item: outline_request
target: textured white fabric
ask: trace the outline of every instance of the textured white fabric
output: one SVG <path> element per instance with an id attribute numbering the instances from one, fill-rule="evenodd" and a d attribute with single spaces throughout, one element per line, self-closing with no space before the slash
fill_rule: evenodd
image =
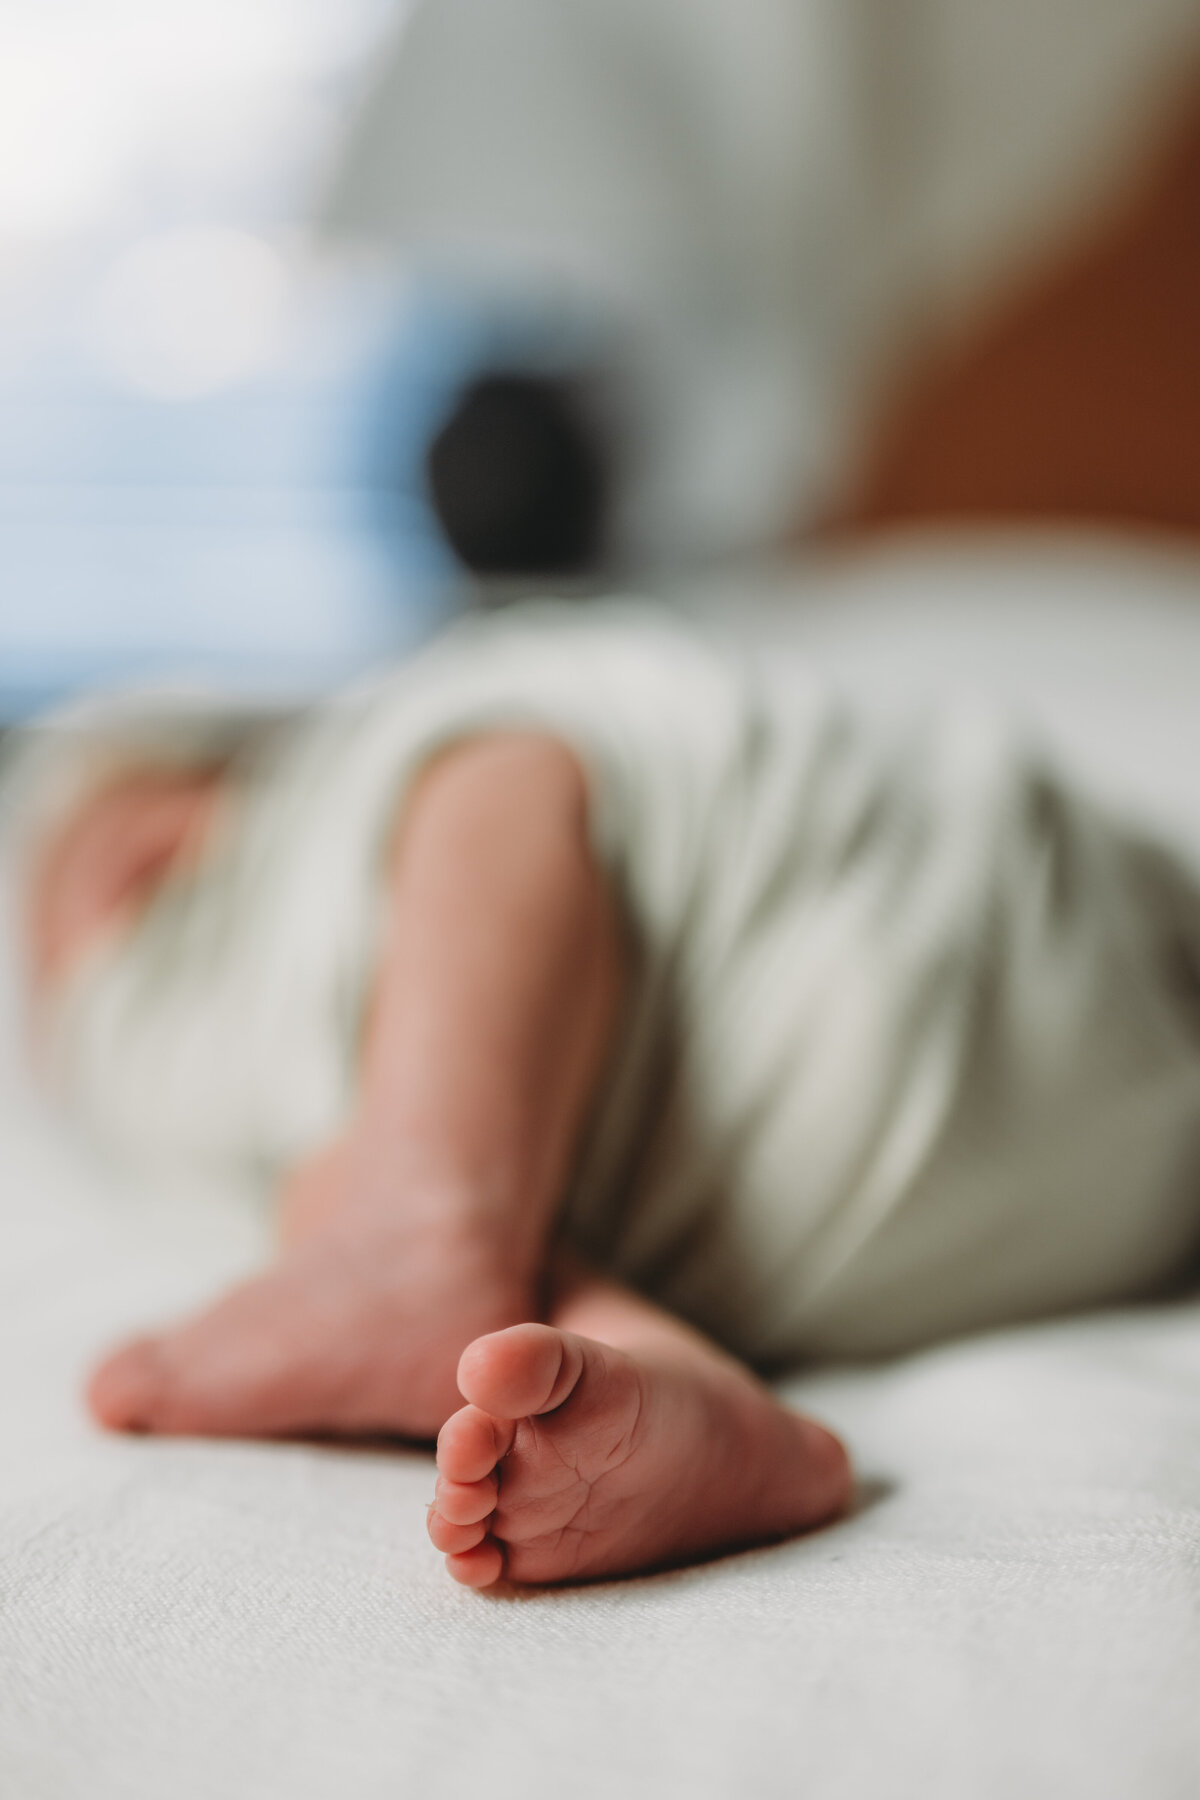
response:
<path id="1" fill-rule="evenodd" d="M 802 1380 L 786 1390 L 846 1432 L 865 1480 L 854 1518 L 807 1540 L 691 1571 L 572 1592 L 486 1598 L 451 1587 L 422 1535 L 433 1464 L 418 1453 L 104 1439 L 85 1422 L 75 1396 L 82 1366 L 112 1336 L 200 1298 L 262 1252 L 261 1228 L 229 1187 L 119 1177 L 49 1124 L 18 1069 L 6 979 L 0 1096 L 0 1794 L 22 1800 L 207 1800 L 226 1794 L 265 1800 L 390 1800 L 397 1795 L 538 1800 L 609 1795 L 834 1800 L 1192 1800 L 1200 1764 L 1200 1307 L 1188 1304 L 1055 1323 L 952 1344 L 888 1366 Z M 1023 687 L 1056 713 L 1074 748 L 1110 761 L 1115 737 L 1146 720 L 1125 761 L 1126 799 L 1146 795 L 1182 830 L 1196 821 L 1200 730 L 1182 673 L 1200 668 L 1200 611 L 1175 608 L 1171 585 L 1200 597 L 1200 573 L 1130 566 L 1126 607 L 1109 598 L 1091 639 L 1055 636 L 1053 590 L 1099 586 L 1039 559 L 1008 571 L 896 564 L 814 588 L 793 629 L 868 687 L 911 663 L 929 681 L 931 663 Z M 972 584 L 1018 614 L 966 622 Z M 1058 641 L 1077 646 L 1063 682 L 1048 679 Z M 1050 670 L 1028 664 L 1033 643 L 1050 644 Z M 907 599 L 890 621 L 882 597 Z"/>

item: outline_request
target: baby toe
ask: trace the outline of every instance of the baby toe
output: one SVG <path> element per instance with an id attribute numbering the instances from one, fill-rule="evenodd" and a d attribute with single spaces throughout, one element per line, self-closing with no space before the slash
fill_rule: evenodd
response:
<path id="1" fill-rule="evenodd" d="M 440 1474 L 452 1481 L 469 1483 L 485 1479 L 511 1447 L 514 1430 L 510 1422 L 497 1419 L 470 1404 L 452 1415 L 443 1426 L 438 1436 L 437 1459 Z"/>
<path id="2" fill-rule="evenodd" d="M 455 1524 L 444 1518 L 436 1508 L 430 1509 L 427 1519 L 427 1529 L 431 1542 L 437 1550 L 449 1555 L 460 1554 L 472 1549 L 481 1542 L 487 1534 L 487 1521 L 481 1521 L 471 1524 Z"/>
<path id="3" fill-rule="evenodd" d="M 91 1376 L 86 1392 L 87 1403 L 94 1417 L 108 1429 L 131 1432 L 152 1430 L 163 1391 L 166 1374 L 160 1340 L 146 1336 L 127 1344 L 104 1360 Z"/>
<path id="4" fill-rule="evenodd" d="M 458 1370 L 458 1386 L 469 1401 L 489 1414 L 512 1420 L 554 1409 L 570 1395 L 584 1366 L 579 1340 L 573 1335 L 545 1325 L 526 1322 L 474 1340 L 461 1355 Z"/>
<path id="5" fill-rule="evenodd" d="M 503 1555 L 499 1546 L 490 1539 L 485 1539 L 479 1545 L 460 1554 L 446 1555 L 446 1569 L 454 1580 L 468 1587 L 483 1588 L 494 1584 L 503 1573 Z"/>
<path id="6" fill-rule="evenodd" d="M 458 1483 L 441 1477 L 437 1484 L 435 1502 L 437 1512 L 450 1523 L 458 1525 L 471 1525 L 488 1518 L 495 1508 L 497 1497 L 497 1482 L 491 1478 L 472 1483 Z"/>

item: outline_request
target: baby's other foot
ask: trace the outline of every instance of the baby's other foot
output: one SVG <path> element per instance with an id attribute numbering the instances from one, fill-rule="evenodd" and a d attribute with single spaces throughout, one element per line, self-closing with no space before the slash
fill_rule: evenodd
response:
<path id="1" fill-rule="evenodd" d="M 468 1403 L 444 1424 L 438 1442 L 439 1481 L 427 1528 L 455 1580 L 482 1588 L 505 1576 L 518 1582 L 545 1583 L 647 1571 L 793 1535 L 832 1518 L 846 1506 L 852 1484 L 845 1451 L 823 1427 L 785 1410 L 748 1372 L 708 1345 L 686 1345 L 675 1355 L 632 1355 L 549 1325 L 519 1324 L 471 1343 L 459 1363 L 459 1386 Z"/>
<path id="2" fill-rule="evenodd" d="M 335 1219 L 303 1235 L 268 1273 L 242 1284 L 192 1321 L 123 1346 L 100 1365 L 90 1383 L 88 1401 L 97 1420 L 113 1429 L 177 1435 L 248 1436 L 389 1434 L 428 1440 L 460 1402 L 454 1371 L 462 1347 L 478 1334 L 530 1317 L 533 1307 L 530 1285 L 484 1239 L 427 1224 L 418 1232 L 397 1220 Z"/>

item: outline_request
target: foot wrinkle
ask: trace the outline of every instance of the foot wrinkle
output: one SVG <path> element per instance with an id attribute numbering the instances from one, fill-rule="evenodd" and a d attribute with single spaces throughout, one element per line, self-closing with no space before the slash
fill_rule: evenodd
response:
<path id="1" fill-rule="evenodd" d="M 604 1471 L 606 1475 L 614 1474 L 624 1467 L 637 1452 L 639 1436 L 646 1413 L 646 1394 L 641 1372 L 637 1371 L 638 1378 L 636 1383 L 633 1415 L 625 1429 L 606 1457 Z"/>
<path id="2" fill-rule="evenodd" d="M 543 1426 L 540 1419 L 535 1417 L 529 1420 L 537 1453 L 551 1457 L 569 1479 L 560 1491 L 565 1491 L 569 1483 L 587 1479 L 581 1470 L 580 1459 L 584 1452 L 571 1438 L 564 1441 L 561 1432 Z"/>

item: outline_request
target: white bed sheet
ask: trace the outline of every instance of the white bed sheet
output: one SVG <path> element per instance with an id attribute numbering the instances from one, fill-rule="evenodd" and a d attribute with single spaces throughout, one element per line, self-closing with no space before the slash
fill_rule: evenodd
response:
<path id="1" fill-rule="evenodd" d="M 1193 1800 L 1200 1777 L 1200 1304 L 1186 1301 L 968 1339 L 887 1367 L 818 1373 L 786 1387 L 848 1436 L 864 1480 L 857 1513 L 815 1537 L 689 1571 L 571 1591 L 479 1596 L 453 1587 L 422 1534 L 433 1463 L 417 1452 L 106 1439 L 81 1414 L 79 1372 L 106 1339 L 203 1296 L 263 1252 L 263 1225 L 237 1196 L 103 1170 L 43 1114 L 20 1070 L 7 971 L 0 1069 L 0 1793 L 7 1800 L 180 1800 L 422 1796 L 727 1796 L 949 1800 Z M 953 679 L 1018 694 L 1073 757 L 1200 846 L 1200 564 L 1082 546 L 1068 555 L 1026 543 L 979 562 L 977 550 L 909 548 L 875 564 L 823 568 L 803 580 L 805 607 L 783 621 L 778 583 L 765 583 L 753 613 L 764 636 L 787 629 L 862 691 L 887 700 Z M 1078 608 L 1099 594 L 1086 634 Z"/>

